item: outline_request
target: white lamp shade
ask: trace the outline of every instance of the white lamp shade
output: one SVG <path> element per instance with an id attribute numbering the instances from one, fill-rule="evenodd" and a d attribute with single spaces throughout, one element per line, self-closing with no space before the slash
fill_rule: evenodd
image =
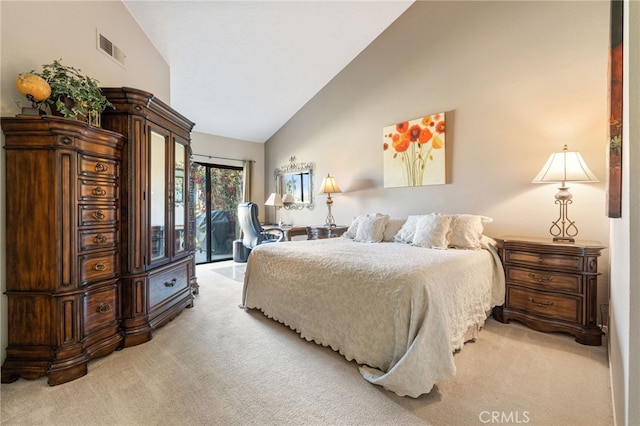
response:
<path id="1" fill-rule="evenodd" d="M 291 204 L 295 202 L 295 199 L 293 195 L 289 193 L 286 193 L 282 198 L 282 202 L 285 204 Z"/>
<path id="2" fill-rule="evenodd" d="M 532 182 L 534 183 L 571 182 L 581 182 L 585 183 L 592 182 L 599 182 L 598 178 L 591 171 L 584 161 L 579 152 L 572 152 L 567 150 L 566 144 L 562 152 L 553 153 L 549 158 L 543 167 Z"/>
<path id="3" fill-rule="evenodd" d="M 268 206 L 272 206 L 281 207 L 284 205 L 281 197 L 280 194 L 276 193 L 271 193 L 267 200 L 266 200 L 264 204 Z"/>
<path id="4" fill-rule="evenodd" d="M 340 188 L 334 178 L 328 174 L 323 180 L 319 192 L 321 195 L 322 193 L 329 194 L 340 193 L 342 192 Z"/>

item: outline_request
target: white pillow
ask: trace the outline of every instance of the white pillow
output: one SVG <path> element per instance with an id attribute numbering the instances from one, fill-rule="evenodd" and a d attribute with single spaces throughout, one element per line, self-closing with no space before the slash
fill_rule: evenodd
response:
<path id="1" fill-rule="evenodd" d="M 357 231 L 360 221 L 361 220 L 363 216 L 357 216 L 352 222 L 348 229 L 347 230 L 343 235 L 343 237 L 351 239 L 353 239 L 356 237 Z"/>
<path id="2" fill-rule="evenodd" d="M 386 224 L 383 234 L 383 242 L 393 242 L 394 238 L 397 233 L 402 227 L 405 224 L 406 220 L 405 218 L 389 218 Z"/>
<path id="3" fill-rule="evenodd" d="M 493 221 L 493 219 L 488 217 L 468 214 L 459 214 L 454 217 L 451 234 L 449 238 L 449 246 L 458 249 L 478 249 L 482 248 L 481 242 L 484 230 L 484 225 Z"/>
<path id="4" fill-rule="evenodd" d="M 444 214 L 432 214 L 423 216 L 419 219 L 416 225 L 416 230 L 413 238 L 412 245 L 422 247 L 440 249 L 447 249 L 449 242 L 449 236 L 451 228 L 452 217 Z"/>
<path id="5" fill-rule="evenodd" d="M 394 242 L 410 244 L 413 242 L 413 237 L 415 233 L 416 225 L 418 221 L 423 215 L 409 215 L 399 231 L 395 234 L 394 238 Z"/>
<path id="6" fill-rule="evenodd" d="M 384 229 L 389 217 L 388 215 L 374 214 L 370 214 L 360 219 L 356 234 L 354 241 L 372 243 L 378 243 L 382 241 Z"/>

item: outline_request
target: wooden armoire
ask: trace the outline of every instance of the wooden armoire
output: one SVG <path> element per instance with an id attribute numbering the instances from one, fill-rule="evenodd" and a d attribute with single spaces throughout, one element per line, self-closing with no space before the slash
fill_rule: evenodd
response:
<path id="1" fill-rule="evenodd" d="M 50 116 L 29 116 L 3 117 L 1 123 L 5 138 L 6 174 L 6 245 L 8 317 L 8 348 L 1 375 L 3 384 L 20 378 L 34 379 L 47 374 L 49 385 L 61 384 L 85 375 L 90 358 L 107 355 L 116 349 L 146 342 L 152 337 L 152 330 L 164 324 L 192 305 L 198 282 L 195 275 L 192 185 L 190 178 L 190 133 L 194 124 L 148 92 L 129 88 L 102 89 L 116 108 L 105 111 L 100 129 L 75 120 Z"/>
<path id="2" fill-rule="evenodd" d="M 8 337 L 7 356 L 2 367 L 2 383 L 8 383 L 20 377 L 34 379 L 47 374 L 49 385 L 61 384 L 85 375 L 89 359 L 110 353 L 122 344 L 119 316 L 120 235 L 121 181 L 121 158 L 124 138 L 118 134 L 94 128 L 75 120 L 46 116 L 2 117 L 1 125 L 5 135 L 6 179 L 6 294 L 8 302 Z"/>
<path id="3" fill-rule="evenodd" d="M 123 135 L 126 139 L 123 160 L 121 239 L 122 239 L 120 284 L 121 306 L 121 323 L 125 347 L 142 343 L 151 339 L 152 330 L 162 325 L 193 304 L 193 293 L 197 287 L 197 280 L 195 276 L 193 212 L 191 207 L 190 156 L 190 132 L 195 124 L 149 93 L 135 88 L 103 88 L 103 93 L 115 107 L 106 109 L 102 116 L 102 127 Z"/>

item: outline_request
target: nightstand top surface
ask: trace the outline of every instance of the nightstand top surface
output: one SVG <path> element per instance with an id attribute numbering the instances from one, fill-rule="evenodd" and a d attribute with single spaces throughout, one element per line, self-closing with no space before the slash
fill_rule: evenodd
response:
<path id="1" fill-rule="evenodd" d="M 502 237 L 495 238 L 496 240 L 500 240 L 505 243 L 516 242 L 522 242 L 561 247 L 593 247 L 606 248 L 603 244 L 597 241 L 581 240 L 577 240 L 574 242 L 559 242 L 553 241 L 552 237 L 547 237 L 543 238 L 539 237 L 506 235 Z"/>

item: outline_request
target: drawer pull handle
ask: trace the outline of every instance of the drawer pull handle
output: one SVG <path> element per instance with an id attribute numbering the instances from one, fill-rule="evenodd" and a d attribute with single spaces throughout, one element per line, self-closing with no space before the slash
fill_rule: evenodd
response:
<path id="1" fill-rule="evenodd" d="M 99 173 L 103 172 L 107 172 L 109 169 L 109 167 L 103 163 L 99 162 L 95 164 L 95 171 Z"/>
<path id="2" fill-rule="evenodd" d="M 96 311 L 99 313 L 108 313 L 111 309 L 111 305 L 107 303 L 100 303 L 97 307 Z"/>
<path id="3" fill-rule="evenodd" d="M 544 258 L 540 257 L 538 260 L 538 262 L 539 264 L 543 264 L 545 260 Z"/>
<path id="4" fill-rule="evenodd" d="M 532 297 L 528 297 L 528 300 L 534 305 L 540 307 L 549 307 L 555 304 L 553 303 L 555 302 L 551 301 L 543 303 L 537 302 Z"/>
<path id="5" fill-rule="evenodd" d="M 106 270 L 106 266 L 103 262 L 99 262 L 94 265 L 94 270 L 97 271 L 104 271 Z"/>
<path id="6" fill-rule="evenodd" d="M 98 186 L 93 190 L 93 194 L 97 196 L 102 196 L 106 195 L 106 189 L 105 191 L 102 187 Z"/>
<path id="7" fill-rule="evenodd" d="M 528 275 L 531 279 L 540 283 L 546 282 L 550 282 L 553 280 L 553 276 L 547 276 L 537 275 L 533 273 L 529 273 Z"/>
<path id="8" fill-rule="evenodd" d="M 107 237 L 100 233 L 99 234 L 98 233 L 94 239 L 94 242 L 97 244 L 103 244 L 107 242 Z"/>
<path id="9" fill-rule="evenodd" d="M 102 210 L 98 210 L 98 211 L 93 212 L 92 216 L 96 219 L 99 220 L 103 220 L 105 217 L 105 215 Z"/>
<path id="10" fill-rule="evenodd" d="M 168 287 L 174 287 L 177 282 L 177 279 L 175 278 L 171 279 L 173 280 L 164 283 L 165 286 Z"/>

